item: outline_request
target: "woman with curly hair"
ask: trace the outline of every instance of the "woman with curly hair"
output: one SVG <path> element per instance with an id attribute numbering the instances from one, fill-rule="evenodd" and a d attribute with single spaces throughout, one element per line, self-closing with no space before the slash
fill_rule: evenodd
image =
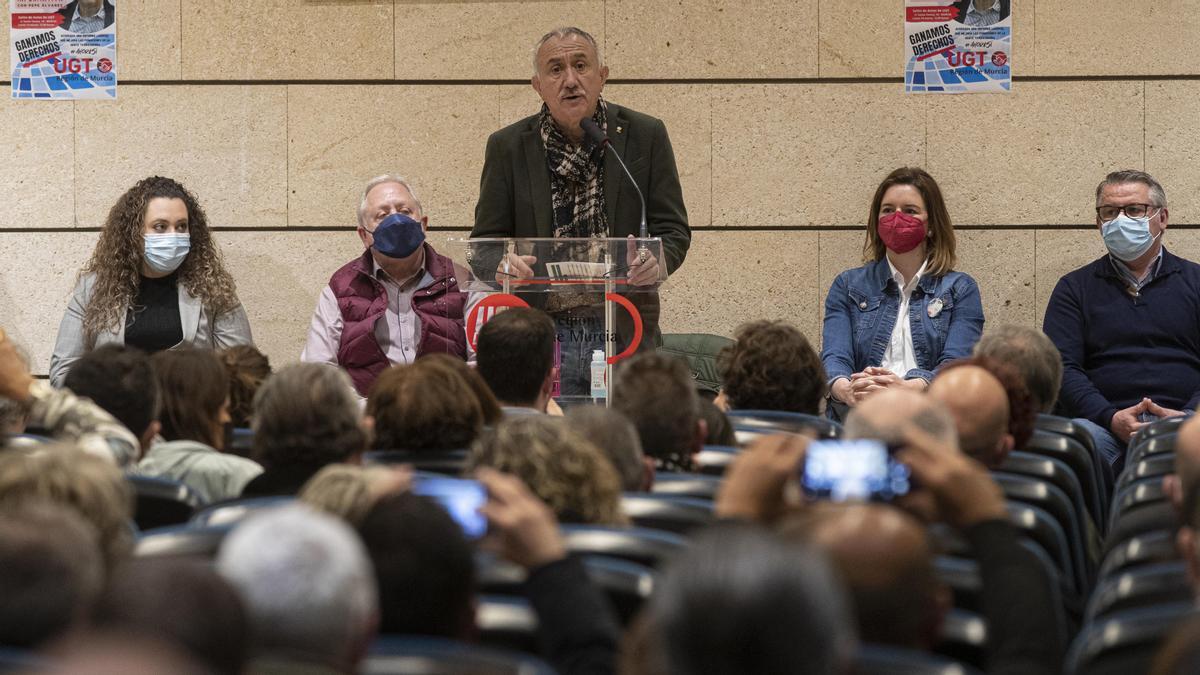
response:
<path id="1" fill-rule="evenodd" d="M 218 349 L 253 342 L 247 316 L 237 297 L 234 281 L 225 269 L 217 247 L 210 234 L 205 213 L 191 193 L 173 179 L 155 176 L 140 181 L 120 197 L 109 213 L 92 256 L 81 272 L 60 327 L 51 361 L 50 379 L 58 387 L 75 360 L 98 345 L 113 343 L 134 346 L 151 353 L 182 346 Z"/>

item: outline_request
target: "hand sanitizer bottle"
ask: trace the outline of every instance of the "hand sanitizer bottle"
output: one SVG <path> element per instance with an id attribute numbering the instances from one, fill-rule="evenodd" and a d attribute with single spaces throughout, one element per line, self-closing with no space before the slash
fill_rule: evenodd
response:
<path id="1" fill-rule="evenodd" d="M 591 396 L 594 402 L 598 404 L 604 403 L 607 396 L 607 388 L 605 378 L 607 365 L 604 350 L 593 350 L 590 366 L 590 386 Z"/>

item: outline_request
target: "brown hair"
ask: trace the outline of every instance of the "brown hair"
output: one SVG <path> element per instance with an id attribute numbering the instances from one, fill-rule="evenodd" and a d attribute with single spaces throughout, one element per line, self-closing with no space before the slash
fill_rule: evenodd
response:
<path id="1" fill-rule="evenodd" d="M 953 226 L 940 189 L 932 177 L 922 169 L 914 167 L 903 167 L 893 171 L 881 182 L 873 197 L 867 223 L 867 234 L 863 249 L 864 263 L 882 260 L 886 254 L 886 247 L 878 234 L 878 219 L 884 196 L 888 189 L 896 185 L 911 185 L 919 191 L 925 204 L 927 215 L 927 236 L 929 245 L 927 273 L 934 276 L 943 275 L 951 271 L 956 263 L 955 247 L 956 243 Z"/>
<path id="2" fill-rule="evenodd" d="M 229 413 L 234 427 L 245 428 L 249 427 L 253 411 L 253 399 L 258 389 L 272 372 L 268 357 L 251 345 L 238 345 L 219 352 L 218 356 L 226 369 L 229 381 Z"/>
<path id="3" fill-rule="evenodd" d="M 375 438 L 371 448 L 378 450 L 446 450 L 466 448 L 477 436 L 483 425 L 483 412 L 477 396 L 466 378 L 444 364 L 426 358 L 409 365 L 399 365 L 387 369 L 377 378 L 368 395 L 367 414 L 375 419 Z"/>
<path id="4" fill-rule="evenodd" d="M 429 353 L 418 358 L 428 367 L 456 374 L 462 378 L 473 391 L 480 405 L 484 425 L 496 425 L 503 416 L 503 412 L 495 395 L 480 373 L 460 359 L 445 353 Z"/>
<path id="5" fill-rule="evenodd" d="M 219 418 L 221 409 L 229 395 L 229 384 L 224 367 L 212 351 L 193 348 L 160 351 L 151 357 L 151 362 L 161 393 L 161 406 L 159 414 L 163 437 L 168 441 L 181 440 L 197 441 L 218 449 L 222 449 L 224 436 Z"/>
<path id="6" fill-rule="evenodd" d="M 788 411 L 817 415 L 826 390 L 826 376 L 821 360 L 805 335 L 794 326 L 784 321 L 761 320 L 744 324 L 737 329 L 735 343 L 721 350 L 718 360 L 723 390 L 734 409 Z"/>

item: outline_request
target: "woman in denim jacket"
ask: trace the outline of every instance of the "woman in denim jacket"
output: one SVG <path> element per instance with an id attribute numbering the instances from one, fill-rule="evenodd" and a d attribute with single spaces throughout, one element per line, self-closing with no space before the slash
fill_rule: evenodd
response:
<path id="1" fill-rule="evenodd" d="M 833 401 L 850 407 L 877 391 L 898 385 L 924 390 L 936 370 L 949 361 L 969 356 L 982 331 L 984 319 L 978 287 L 969 275 L 951 270 L 955 263 L 955 235 L 940 189 L 930 175 L 920 168 L 900 168 L 888 175 L 877 189 L 872 202 L 864 248 L 865 266 L 842 272 L 834 281 L 825 302 L 822 358 Z"/>

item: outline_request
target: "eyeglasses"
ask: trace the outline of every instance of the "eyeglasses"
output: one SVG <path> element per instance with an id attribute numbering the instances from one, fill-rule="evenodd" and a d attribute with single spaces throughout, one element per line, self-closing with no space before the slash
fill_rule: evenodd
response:
<path id="1" fill-rule="evenodd" d="M 1162 208 L 1160 207 L 1148 204 L 1130 204 L 1123 206 L 1112 206 L 1108 205 L 1097 207 L 1096 212 L 1101 221 L 1106 222 L 1117 218 L 1123 211 L 1126 216 L 1136 219 L 1152 217 Z"/>

